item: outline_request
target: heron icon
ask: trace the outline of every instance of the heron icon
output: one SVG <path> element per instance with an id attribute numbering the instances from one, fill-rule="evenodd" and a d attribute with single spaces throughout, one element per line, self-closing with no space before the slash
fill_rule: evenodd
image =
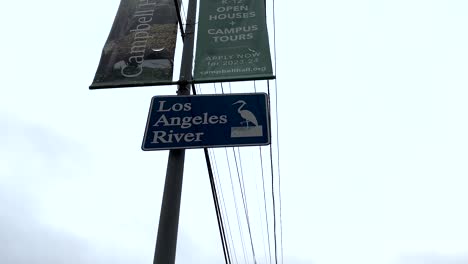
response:
<path id="1" fill-rule="evenodd" d="M 240 104 L 241 104 L 238 109 L 237 111 L 244 120 L 244 121 L 241 122 L 241 124 L 245 123 L 247 126 L 247 127 L 249 126 L 249 122 L 255 125 L 256 126 L 258 126 L 258 122 L 255 116 L 251 111 L 241 109 L 248 103 L 244 102 L 246 101 L 240 100 L 236 102 L 231 105 Z"/>

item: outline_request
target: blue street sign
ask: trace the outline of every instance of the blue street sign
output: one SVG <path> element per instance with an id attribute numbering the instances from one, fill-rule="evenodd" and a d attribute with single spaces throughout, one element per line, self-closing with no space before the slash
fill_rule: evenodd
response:
<path id="1" fill-rule="evenodd" d="M 188 148 L 243 146 L 265 145 L 270 144 L 270 128 L 267 99 L 267 95 L 263 93 L 248 94 L 210 95 L 180 96 L 156 96 L 152 98 L 142 148 L 144 150 L 159 150 Z"/>

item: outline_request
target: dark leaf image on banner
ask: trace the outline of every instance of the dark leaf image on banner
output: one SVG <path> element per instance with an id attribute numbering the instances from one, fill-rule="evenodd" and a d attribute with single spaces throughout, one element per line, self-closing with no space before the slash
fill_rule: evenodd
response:
<path id="1" fill-rule="evenodd" d="M 274 79 L 273 75 L 265 13 L 265 2 L 257 0 L 205 0 L 200 3 L 198 31 L 194 75 L 195 82 L 233 81 L 240 80 Z"/>
<path id="2" fill-rule="evenodd" d="M 121 0 L 121 2 L 110 33 L 102 51 L 100 62 L 90 89 L 155 85 L 172 84 L 174 57 L 177 35 L 177 16 L 174 0 Z"/>

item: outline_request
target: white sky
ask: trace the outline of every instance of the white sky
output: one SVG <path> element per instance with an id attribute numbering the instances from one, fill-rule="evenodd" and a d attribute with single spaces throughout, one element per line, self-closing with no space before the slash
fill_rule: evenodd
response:
<path id="1" fill-rule="evenodd" d="M 276 1 L 277 78 L 279 108 L 284 246 L 285 263 L 342 264 L 468 264 L 468 161 L 468 34 L 468 2 L 460 0 L 333 1 Z M 3 2 L 0 21 L 3 26 L 0 107 L 0 262 L 9 264 L 30 263 L 152 263 L 168 152 L 142 152 L 140 148 L 150 100 L 153 95 L 175 94 L 175 87 L 132 88 L 97 91 L 88 90 L 119 3 L 115 0 L 95 1 L 26 1 Z M 177 257 L 178 263 L 222 263 L 223 258 L 202 150 L 187 151 Z M 252 194 L 259 176 L 259 165 L 250 158 L 254 150 L 242 148 L 244 173 Z M 252 91 L 252 83 L 233 85 L 233 92 Z M 220 168 L 226 177 L 227 167 L 220 161 Z M 202 93 L 212 93 L 214 89 L 208 85 Z M 263 254 L 259 245 L 259 261 L 264 264 Z M 223 150 L 217 150 L 217 158 L 222 159 Z"/>

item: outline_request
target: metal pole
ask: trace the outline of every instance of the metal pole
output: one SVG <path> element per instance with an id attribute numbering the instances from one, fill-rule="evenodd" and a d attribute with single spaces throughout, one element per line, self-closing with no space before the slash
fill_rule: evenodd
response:
<path id="1" fill-rule="evenodd" d="M 164 190 L 162 202 L 154 257 L 153 264 L 174 264 L 176 255 L 177 240 L 180 206 L 182 189 L 185 149 L 177 149 L 175 150 L 170 150 L 168 160 Z M 180 82 L 177 93 L 179 95 L 190 95 L 190 86 L 188 82 L 192 80 L 192 67 L 194 43 L 195 22 L 196 18 L 197 0 L 189 0 L 188 11 L 184 39 L 184 44 L 182 56 L 182 60 L 180 74 Z"/>

